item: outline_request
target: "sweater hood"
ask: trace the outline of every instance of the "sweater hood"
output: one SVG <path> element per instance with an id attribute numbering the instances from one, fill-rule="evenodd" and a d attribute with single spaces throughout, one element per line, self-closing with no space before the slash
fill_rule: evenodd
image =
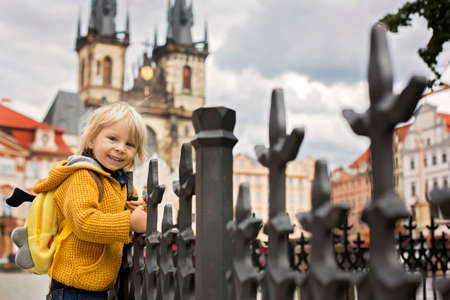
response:
<path id="1" fill-rule="evenodd" d="M 58 186 L 66 179 L 75 172 L 81 169 L 91 170 L 96 172 L 104 176 L 110 177 L 110 174 L 108 172 L 104 171 L 100 164 L 94 159 L 90 157 L 79 155 L 72 155 L 66 160 L 61 161 L 55 164 L 50 170 L 47 178 L 41 179 L 34 185 L 33 190 L 36 193 L 46 192 L 56 188 Z"/>

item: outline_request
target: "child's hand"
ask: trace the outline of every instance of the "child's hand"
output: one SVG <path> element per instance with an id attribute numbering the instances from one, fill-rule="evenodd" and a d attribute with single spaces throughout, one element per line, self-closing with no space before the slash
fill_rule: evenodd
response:
<path id="1" fill-rule="evenodd" d="M 139 200 L 131 201 L 126 201 L 125 207 L 133 212 L 138 206 L 143 206 L 145 212 L 145 208 L 146 204 L 142 199 L 137 199 Z"/>
<path id="2" fill-rule="evenodd" d="M 140 233 L 144 233 L 146 232 L 147 214 L 144 210 L 143 206 L 140 205 L 135 208 L 132 212 L 130 216 L 130 230 L 133 232 Z"/>

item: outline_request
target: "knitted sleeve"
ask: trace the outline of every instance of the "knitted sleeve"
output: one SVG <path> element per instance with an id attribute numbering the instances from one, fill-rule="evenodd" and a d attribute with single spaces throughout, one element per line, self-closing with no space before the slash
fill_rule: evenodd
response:
<path id="1" fill-rule="evenodd" d="M 129 242 L 130 220 L 130 211 L 124 211 L 120 200 L 123 196 L 110 185 L 105 185 L 102 203 L 102 210 L 100 210 L 100 204 L 98 200 L 99 193 L 96 183 L 86 170 L 80 170 L 73 173 L 67 180 L 63 209 L 63 213 L 74 233 L 79 239 L 91 242 L 100 243 L 122 242 L 125 243 Z M 117 211 L 117 213 L 105 213 L 102 211 Z"/>

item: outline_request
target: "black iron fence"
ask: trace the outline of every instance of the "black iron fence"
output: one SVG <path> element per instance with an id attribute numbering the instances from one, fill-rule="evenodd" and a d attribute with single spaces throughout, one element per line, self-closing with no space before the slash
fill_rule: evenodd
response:
<path id="1" fill-rule="evenodd" d="M 269 220 L 263 227 L 268 239 L 267 247 L 259 247 L 256 238 L 263 225 L 252 213 L 249 187 L 243 183 L 240 187 L 233 220 L 232 177 L 232 149 L 237 140 L 233 133 L 235 122 L 235 111 L 222 107 L 207 107 L 196 110 L 192 116 L 196 134 L 192 142 L 195 149 L 195 173 L 193 168 L 191 147 L 188 143 L 182 146 L 178 181 L 172 184 L 180 202 L 176 225 L 173 221 L 172 209 L 168 204 L 164 208 L 161 231 L 157 230 L 158 210 L 166 188 L 158 183 L 157 161 L 151 160 L 145 199 L 148 204 L 147 234 L 133 236 L 133 242 L 125 247 L 122 268 L 116 286 L 110 293 L 110 299 L 256 299 L 259 290 L 264 300 L 293 299 L 297 290 L 302 300 L 349 299 L 413 300 L 424 276 L 445 277 L 448 264 L 447 236 L 435 237 L 426 243 L 423 236 L 412 238 L 410 222 L 408 234 L 395 235 L 396 222 L 409 216 L 403 200 L 394 191 L 392 134 L 396 125 L 410 118 L 426 85 L 426 79 L 415 76 L 398 96 L 392 93 L 393 81 L 385 28 L 377 23 L 372 30 L 368 81 L 371 107 L 364 114 L 345 109 L 343 114 L 356 134 L 368 136 L 371 142 L 373 200 L 365 209 L 361 219 L 370 227 L 370 248 L 364 247 L 360 238 L 350 243 L 347 237 L 336 237 L 334 228 L 344 225 L 349 208 L 347 204 L 331 204 L 330 199 L 330 184 L 326 161 L 318 160 L 315 166 L 315 176 L 312 187 L 312 210 L 307 213 L 300 213 L 296 215 L 303 228 L 312 234 L 307 240 L 304 236 L 294 243 L 288 239 L 293 228 L 285 206 L 285 172 L 287 163 L 296 157 L 303 140 L 304 132 L 303 128 L 295 128 L 290 134 L 286 134 L 285 109 L 282 89 L 276 89 L 272 92 L 269 132 L 270 147 L 256 146 L 255 150 L 260 163 L 269 168 Z M 445 299 L 449 299 L 449 281 L 436 279 L 436 287 Z M 450 200 L 449 191 L 437 192 L 432 198 L 444 206 Z M 196 205 L 196 235 L 192 229 L 192 197 L 195 193 Z M 265 250 L 263 266 L 256 264 Z"/>

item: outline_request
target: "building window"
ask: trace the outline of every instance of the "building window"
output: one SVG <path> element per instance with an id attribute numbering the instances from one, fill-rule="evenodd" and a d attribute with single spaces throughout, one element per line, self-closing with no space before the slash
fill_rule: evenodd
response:
<path id="1" fill-rule="evenodd" d="M 431 144 L 430 138 L 427 138 L 426 143 L 427 141 L 427 146 L 430 146 Z"/>
<path id="2" fill-rule="evenodd" d="M 26 167 L 26 176 L 29 178 L 38 178 L 39 176 L 39 162 L 37 161 L 28 161 Z"/>
<path id="3" fill-rule="evenodd" d="M 0 174 L 5 175 L 14 175 L 15 167 L 15 162 L 13 159 L 7 158 L 0 158 Z"/>
<path id="4" fill-rule="evenodd" d="M 415 164 L 414 159 L 411 159 L 410 164 L 410 169 L 413 170 L 415 169 Z"/>
<path id="5" fill-rule="evenodd" d="M 183 88 L 186 89 L 190 90 L 191 88 L 191 68 L 188 66 L 184 66 L 183 71 Z"/>
<path id="6" fill-rule="evenodd" d="M 416 187 L 414 182 L 412 183 L 411 184 L 411 194 L 414 198 L 416 195 Z"/>
<path id="7" fill-rule="evenodd" d="M 427 167 L 427 159 L 428 158 L 424 157 L 424 167 Z"/>
<path id="8" fill-rule="evenodd" d="M 112 73 L 112 61 L 110 57 L 108 56 L 107 55 L 104 59 L 103 70 L 103 84 L 106 85 L 111 85 Z"/>
<path id="9" fill-rule="evenodd" d="M 434 153 L 432 156 L 432 164 L 433 166 L 436 165 L 437 161 L 436 156 Z"/>
<path id="10" fill-rule="evenodd" d="M 438 182 L 436 178 L 434 178 L 433 181 L 433 190 L 438 189 Z"/>
<path id="11" fill-rule="evenodd" d="M 447 177 L 444 177 L 443 180 L 443 187 L 447 189 L 448 187 L 448 182 Z"/>
<path id="12" fill-rule="evenodd" d="M 446 163 L 447 158 L 446 157 L 446 153 L 444 153 L 446 152 L 442 153 L 442 162 L 445 163 Z"/>

